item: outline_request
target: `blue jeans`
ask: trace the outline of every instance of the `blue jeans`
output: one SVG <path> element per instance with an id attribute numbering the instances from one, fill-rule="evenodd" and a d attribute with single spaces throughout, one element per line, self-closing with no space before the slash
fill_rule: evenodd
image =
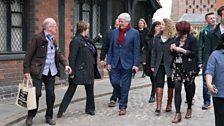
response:
<path id="1" fill-rule="evenodd" d="M 113 68 L 111 71 L 110 76 L 111 74 L 111 80 L 112 86 L 113 86 L 117 96 L 119 100 L 119 109 L 125 109 L 127 108 L 128 98 L 129 91 L 131 83 L 132 75 L 132 71 L 131 69 L 125 70 L 127 69 L 123 69 L 121 65 L 117 65 L 119 66 L 117 68 Z"/>
<path id="2" fill-rule="evenodd" d="M 202 74 L 203 80 L 203 96 L 204 104 L 209 104 L 210 106 L 210 101 L 211 97 L 210 92 L 209 94 L 208 89 L 205 78 L 206 74 L 205 76 L 206 66 L 203 66 Z"/>

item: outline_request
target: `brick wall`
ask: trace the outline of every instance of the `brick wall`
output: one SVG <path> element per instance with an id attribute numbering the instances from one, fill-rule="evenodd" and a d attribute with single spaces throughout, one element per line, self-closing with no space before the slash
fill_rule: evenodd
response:
<path id="1" fill-rule="evenodd" d="M 23 77 L 23 72 L 22 68 L 23 61 L 21 60 L 17 60 L 19 61 L 1 61 L 0 70 L 0 100 L 5 99 L 10 97 L 14 97 L 16 94 L 18 82 L 19 84 L 22 81 Z"/>
<path id="2" fill-rule="evenodd" d="M 216 11 L 219 7 L 224 6 L 224 0 L 216 0 Z"/>
<path id="3" fill-rule="evenodd" d="M 65 54 L 68 59 L 69 48 L 69 44 L 71 40 L 71 39 L 73 36 L 73 20 L 74 8 L 73 10 L 74 6 L 74 0 L 66 0 L 65 7 Z"/>

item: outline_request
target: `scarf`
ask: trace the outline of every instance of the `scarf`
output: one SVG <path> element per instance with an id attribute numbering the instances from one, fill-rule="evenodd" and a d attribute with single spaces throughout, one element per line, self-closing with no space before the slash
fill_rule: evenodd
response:
<path id="1" fill-rule="evenodd" d="M 130 31 L 131 26 L 129 23 L 125 29 L 123 29 L 119 28 L 119 35 L 117 41 L 119 45 L 124 45 L 125 43 L 125 35 L 124 35 L 129 29 Z"/>

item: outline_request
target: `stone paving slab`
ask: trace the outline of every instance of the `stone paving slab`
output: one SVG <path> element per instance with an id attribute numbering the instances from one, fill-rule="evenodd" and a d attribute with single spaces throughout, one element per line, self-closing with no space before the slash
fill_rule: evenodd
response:
<path id="1" fill-rule="evenodd" d="M 27 113 L 26 109 L 22 108 L 19 107 L 15 105 L 15 99 L 13 100 L 8 101 L 10 102 L 2 103 L 0 105 L 0 119 L 1 123 L 0 125 L 11 125 L 19 121 L 24 119 L 26 117 Z M 108 79 L 97 80 L 95 81 L 94 92 L 96 97 L 98 97 L 106 95 L 111 95 L 112 89 L 109 79 L 107 78 Z M 148 77 L 144 78 L 141 78 L 141 72 L 139 72 L 136 76 L 136 77 L 132 82 L 132 88 L 134 88 L 143 86 L 143 87 L 147 86 L 151 83 L 149 78 Z M 66 90 L 67 90 L 67 86 L 62 86 L 57 88 L 56 88 L 55 92 L 56 96 L 55 103 L 55 107 L 58 107 L 64 95 Z M 74 102 L 85 100 L 85 95 L 86 97 L 84 86 L 78 86 L 78 87 L 74 96 L 72 100 L 72 104 Z M 45 92 L 43 89 L 42 93 L 42 97 L 40 99 L 40 107 L 39 112 L 41 112 L 45 111 L 46 107 L 45 100 Z M 109 102 L 109 97 L 108 100 Z"/>
<path id="2" fill-rule="evenodd" d="M 150 91 L 151 86 L 149 87 L 143 87 L 135 89 L 130 91 L 129 96 L 129 100 L 127 112 L 127 115 L 123 116 L 118 116 L 118 106 L 113 108 L 108 108 L 107 105 L 110 95 L 99 97 L 95 99 L 96 105 L 96 116 L 91 116 L 84 114 L 85 105 L 85 101 L 76 102 L 71 104 L 66 112 L 63 117 L 59 119 L 55 118 L 56 122 L 56 126 L 203 126 L 214 126 L 214 118 L 213 107 L 208 110 L 201 110 L 202 100 L 202 92 L 201 79 L 199 76 L 196 80 L 196 87 L 195 103 L 192 108 L 193 110 L 192 119 L 186 119 L 184 118 L 187 107 L 187 103 L 184 103 L 185 99 L 185 92 L 183 88 L 182 93 L 182 97 L 183 99 L 181 111 L 182 113 L 182 121 L 177 124 L 172 124 L 171 121 L 175 114 L 174 103 L 173 105 L 172 112 L 168 113 L 165 112 L 166 103 L 167 97 L 167 88 L 165 88 L 164 94 L 163 98 L 162 111 L 160 116 L 155 115 L 154 111 L 156 103 L 148 103 L 148 99 Z M 34 126 L 48 126 L 45 122 L 44 116 L 45 112 L 41 112 L 36 117 L 33 122 Z M 12 126 L 24 126 L 24 120 L 23 120 Z M 54 111 L 56 116 L 58 109 L 59 108 L 55 108 Z"/>

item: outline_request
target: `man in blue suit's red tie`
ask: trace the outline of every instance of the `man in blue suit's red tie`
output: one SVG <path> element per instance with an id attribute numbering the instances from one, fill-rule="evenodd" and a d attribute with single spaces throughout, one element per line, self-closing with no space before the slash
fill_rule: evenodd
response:
<path id="1" fill-rule="evenodd" d="M 112 31 L 109 50 L 108 53 L 108 60 L 107 58 L 108 65 L 108 69 L 111 73 L 110 74 L 111 78 L 111 82 L 115 90 L 119 100 L 119 115 L 125 115 L 128 101 L 128 95 L 131 83 L 132 76 L 132 72 L 137 72 L 140 60 L 140 45 L 139 32 L 133 28 L 131 27 L 130 23 L 131 19 L 129 14 L 127 13 L 123 13 L 118 16 L 119 22 L 119 28 Z"/>

